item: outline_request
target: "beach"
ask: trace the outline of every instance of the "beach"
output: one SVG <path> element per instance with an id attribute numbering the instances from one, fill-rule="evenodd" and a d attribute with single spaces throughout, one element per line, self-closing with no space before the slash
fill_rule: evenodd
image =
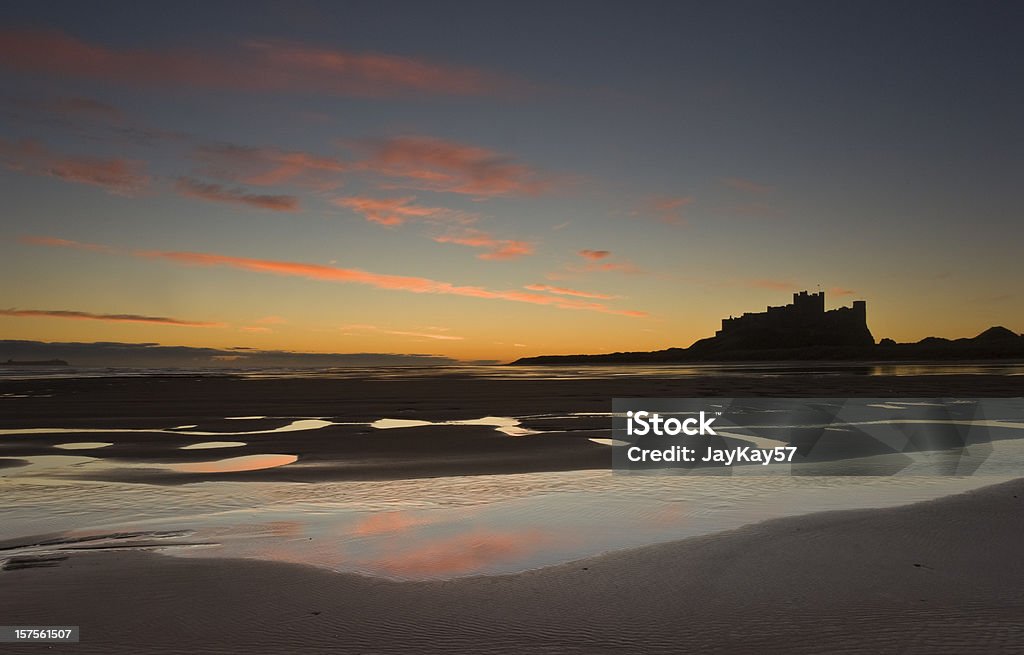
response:
<path id="1" fill-rule="evenodd" d="M 896 375 L 819 371 L 706 374 L 700 371 L 560 370 L 523 372 L 497 369 L 468 373 L 333 375 L 170 375 L 31 378 L 0 380 L 0 562 L 0 615 L 6 625 L 78 625 L 82 633 L 78 644 L 4 644 L 13 652 L 138 653 L 377 653 L 888 652 L 913 653 L 1018 652 L 1024 640 L 1024 567 L 1017 552 L 1024 537 L 1019 429 L 1009 429 L 975 475 L 896 475 L 889 477 L 759 475 L 756 466 L 724 476 L 627 476 L 609 471 L 612 397 L 709 397 L 1007 398 L 1024 396 L 1024 376 L 935 370 Z"/>
<path id="2" fill-rule="evenodd" d="M 913 653 L 1018 652 L 1024 637 L 1024 564 L 1018 554 L 1024 539 L 1024 482 L 1017 481 L 938 500 L 892 509 L 826 513 L 762 523 L 726 533 L 625 551 L 515 575 L 404 583 L 328 572 L 306 566 L 234 560 L 182 560 L 143 553 L 74 555 L 57 567 L 5 571 L 0 579 L 0 612 L 10 624 L 64 623 L 82 625 L 81 642 L 62 651 L 81 653 L 249 653 L 550 652 L 566 653 L 697 652 L 837 652 Z M 40 644 L 7 646 L 9 652 L 40 652 Z"/>

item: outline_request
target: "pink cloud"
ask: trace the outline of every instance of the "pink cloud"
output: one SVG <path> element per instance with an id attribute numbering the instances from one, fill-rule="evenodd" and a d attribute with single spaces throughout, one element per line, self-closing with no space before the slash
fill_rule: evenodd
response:
<path id="1" fill-rule="evenodd" d="M 87 312 L 70 310 L 38 310 L 0 309 L 0 316 L 21 317 L 37 317 L 58 318 L 78 320 L 88 320 L 156 324 L 180 327 L 224 327 L 225 323 L 213 322 L 193 321 L 174 318 L 131 314 L 99 314 Z"/>
<path id="2" fill-rule="evenodd" d="M 659 221 L 669 224 L 685 224 L 686 220 L 683 214 L 683 210 L 693 202 L 693 196 L 684 196 L 682 197 L 669 197 L 657 198 L 649 202 L 647 208 L 647 212 L 653 214 Z"/>
<path id="3" fill-rule="evenodd" d="M 113 249 L 108 246 L 97 244 L 79 242 L 71 240 L 48 237 L 30 236 L 21 236 L 18 241 L 26 244 L 68 248 L 100 252 L 113 252 Z"/>
<path id="4" fill-rule="evenodd" d="M 334 199 L 333 203 L 339 206 L 345 207 L 363 215 L 366 220 L 387 226 L 395 226 L 403 224 L 408 220 L 423 219 L 443 220 L 447 219 L 459 222 L 471 222 L 476 218 L 471 215 L 439 207 L 430 207 L 412 204 L 416 197 L 412 196 L 397 198 L 377 198 L 362 196 L 353 196 Z"/>
<path id="5" fill-rule="evenodd" d="M 50 151 L 40 142 L 26 139 L 15 142 L 0 139 L 0 162 L 9 169 L 31 174 L 53 177 L 71 182 L 96 186 L 116 195 L 132 195 L 144 189 L 150 182 L 149 176 L 144 173 L 144 164 L 123 159 L 69 156 Z"/>
<path id="6" fill-rule="evenodd" d="M 724 183 L 731 188 L 742 192 L 754 194 L 766 194 L 774 191 L 774 187 L 760 184 L 743 178 L 730 177 L 722 179 Z"/>
<path id="7" fill-rule="evenodd" d="M 567 264 L 559 270 L 550 272 L 545 276 L 551 280 L 559 280 L 587 273 L 604 273 L 613 272 L 633 275 L 647 273 L 642 269 L 628 261 L 605 261 L 605 256 L 584 255 L 583 252 L 590 252 L 603 253 L 608 251 L 581 251 L 578 254 L 589 260 L 584 265 Z M 608 252 L 608 256 L 612 255 Z"/>
<path id="8" fill-rule="evenodd" d="M 216 202 L 245 205 L 275 211 L 293 212 L 299 209 L 299 201 L 297 197 L 288 195 L 273 195 L 253 194 L 237 188 L 227 188 L 219 184 L 205 183 L 185 177 L 179 177 L 175 187 L 180 195 L 187 197 Z"/>
<path id="9" fill-rule="evenodd" d="M 764 279 L 752 279 L 746 281 L 746 285 L 755 288 L 777 290 L 782 290 L 786 291 L 795 289 L 798 285 L 788 280 Z"/>
<path id="10" fill-rule="evenodd" d="M 313 280 L 364 285 L 380 289 L 425 294 L 450 295 L 548 306 L 560 309 L 587 311 L 633 317 L 645 317 L 647 312 L 615 309 L 604 304 L 590 301 L 515 290 L 493 290 L 478 286 L 454 284 L 422 277 L 376 273 L 364 270 L 295 262 L 237 257 L 212 253 L 153 251 L 134 251 L 133 255 L 141 258 L 168 261 L 183 265 L 226 268 Z M 52 240 L 47 246 L 61 240 Z"/>
<path id="11" fill-rule="evenodd" d="M 840 297 L 852 295 L 856 293 L 854 290 L 838 287 L 831 287 L 828 291 L 829 295 L 832 296 Z"/>
<path id="12" fill-rule="evenodd" d="M 586 298 L 608 300 L 617 298 L 619 296 L 583 291 L 569 288 L 540 284 L 531 284 L 524 287 L 529 290 L 538 291 L 562 295 Z"/>
<path id="13" fill-rule="evenodd" d="M 374 97 L 410 94 L 477 95 L 503 94 L 528 90 L 524 83 L 473 68 L 450 65 L 412 57 L 364 53 L 278 41 L 250 41 L 217 49 L 180 48 L 176 49 L 138 48 L 116 48 L 86 41 L 57 30 L 25 30 L 8 29 L 0 31 L 0 66 L 19 72 L 108 81 L 138 86 L 158 86 L 265 92 L 309 92 Z"/>
<path id="14" fill-rule="evenodd" d="M 601 304 L 516 291 L 498 291 L 476 286 L 462 286 L 427 278 L 374 273 L 361 270 L 292 262 L 243 258 L 203 253 L 145 251 L 137 253 L 141 257 L 167 260 L 182 264 L 205 266 L 222 266 L 244 270 L 317 280 L 359 284 L 382 289 L 425 294 L 439 294 L 501 300 L 551 306 L 563 309 L 583 310 L 631 316 L 644 316 L 643 312 L 615 310 Z"/>
<path id="15" fill-rule="evenodd" d="M 635 265 L 629 262 L 608 262 L 606 263 L 593 263 L 589 264 L 584 268 L 588 272 L 618 272 L 630 274 L 639 274 L 645 272 Z"/>
<path id="16" fill-rule="evenodd" d="M 352 164 L 339 159 L 298 151 L 290 151 L 271 148 L 259 148 L 221 143 L 204 145 L 197 150 L 195 157 L 206 164 L 204 174 L 256 186 L 268 186 L 286 183 L 295 183 L 321 189 L 337 188 L 341 183 L 337 176 L 352 169 Z"/>
<path id="17" fill-rule="evenodd" d="M 592 260 L 599 260 L 607 258 L 611 255 L 611 252 L 606 250 L 595 250 L 586 249 L 578 251 L 577 255 Z"/>
<path id="18" fill-rule="evenodd" d="M 404 136 L 387 139 L 361 141 L 352 145 L 366 156 L 358 165 L 364 170 L 403 181 L 384 185 L 396 188 L 409 188 L 456 193 L 484 197 L 509 196 L 536 196 L 550 189 L 554 181 L 527 165 L 516 162 L 509 157 L 484 148 L 423 136 Z"/>
<path id="19" fill-rule="evenodd" d="M 482 248 L 488 251 L 477 255 L 477 258 L 485 260 L 506 260 L 515 259 L 533 254 L 534 250 L 533 244 L 525 241 L 497 239 L 487 233 L 476 230 L 468 230 L 458 235 L 444 235 L 433 238 L 436 241 L 442 243 L 452 243 L 477 248 Z"/>

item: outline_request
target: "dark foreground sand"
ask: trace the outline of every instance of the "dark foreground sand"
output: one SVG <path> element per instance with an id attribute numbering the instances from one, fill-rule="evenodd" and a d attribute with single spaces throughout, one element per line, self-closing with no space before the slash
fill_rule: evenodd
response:
<path id="1" fill-rule="evenodd" d="M 4 645 L 9 653 L 627 653 L 734 652 L 843 653 L 1021 653 L 1024 641 L 1024 479 L 956 496 L 893 509 L 845 511 L 772 521 L 726 533 L 616 553 L 517 575 L 436 582 L 403 583 L 338 574 L 302 566 L 234 560 L 186 560 L 145 553 L 100 553 L 76 555 L 54 567 L 0 572 L 0 616 L 6 624 L 80 624 L 82 639 L 78 645 Z"/>
<path id="2" fill-rule="evenodd" d="M 269 430 L 289 423 L 288 417 L 317 417 L 351 424 L 306 431 L 243 436 L 244 446 L 227 451 L 179 450 L 183 445 L 214 439 L 162 432 L 126 432 L 36 435 L 0 435 L 0 468 L 11 469 L 38 455 L 69 454 L 52 448 L 56 444 L 79 441 L 114 443 L 100 450 L 77 450 L 74 454 L 117 460 L 125 465 L 82 477 L 134 482 L 175 483 L 220 480 L 314 481 L 424 477 L 609 468 L 610 449 L 588 441 L 592 437 L 610 437 L 610 420 L 607 415 L 522 419 L 522 427 L 544 431 L 527 439 L 506 436 L 489 427 L 432 426 L 386 430 L 373 430 L 366 423 L 386 418 L 438 421 L 551 414 L 608 413 L 615 397 L 858 397 L 1024 397 L 1024 376 L 984 375 L 875 376 L 810 372 L 773 377 L 735 375 L 566 379 L 491 379 L 462 375 L 385 379 L 332 379 L 328 378 L 250 379 L 226 376 L 161 376 L 130 378 L 0 380 L 0 429 L 49 427 L 103 429 L 161 429 L 191 424 L 204 431 Z M 144 467 L 148 462 L 173 463 L 268 453 L 297 455 L 299 463 L 274 469 L 224 473 L 174 473 Z M 233 416 L 277 417 L 245 422 L 223 420 Z"/>

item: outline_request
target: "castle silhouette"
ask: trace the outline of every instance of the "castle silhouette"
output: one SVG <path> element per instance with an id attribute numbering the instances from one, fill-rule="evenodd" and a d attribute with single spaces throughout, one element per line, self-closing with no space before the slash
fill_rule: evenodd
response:
<path id="1" fill-rule="evenodd" d="M 738 317 L 730 317 L 722 320 L 722 326 L 711 339 L 701 340 L 707 342 L 713 341 L 716 345 L 739 349 L 791 348 L 813 346 L 872 346 L 875 342 L 866 322 L 866 301 L 854 300 L 851 307 L 842 307 L 825 311 L 825 291 L 814 293 L 802 291 L 793 294 L 793 303 L 775 307 L 769 306 L 765 312 L 745 313 Z"/>
<path id="2" fill-rule="evenodd" d="M 825 310 L 825 292 L 794 292 L 792 304 L 777 307 L 767 306 L 766 311 L 725 318 L 714 336 L 698 340 L 687 348 L 674 347 L 656 351 L 640 352 L 630 351 L 588 355 L 545 355 L 522 358 L 512 363 L 520 365 L 558 365 L 703 362 L 726 361 L 801 361 L 840 360 L 851 361 L 964 360 L 1006 358 L 1024 359 L 1024 336 L 1000 326 L 990 328 L 972 338 L 949 339 L 928 337 L 914 343 L 898 343 L 886 338 L 877 345 L 866 323 L 866 301 L 854 300 L 851 306 Z"/>

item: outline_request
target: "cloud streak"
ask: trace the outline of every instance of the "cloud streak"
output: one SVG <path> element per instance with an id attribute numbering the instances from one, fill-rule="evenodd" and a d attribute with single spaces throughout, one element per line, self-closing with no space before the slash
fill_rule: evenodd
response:
<path id="1" fill-rule="evenodd" d="M 534 245 L 528 241 L 498 239 L 487 233 L 476 230 L 469 230 L 461 234 L 455 235 L 445 235 L 434 237 L 435 241 L 441 243 L 450 243 L 477 248 L 484 248 L 486 252 L 478 254 L 477 258 L 484 260 L 510 260 L 534 254 Z"/>
<path id="2" fill-rule="evenodd" d="M 27 235 L 18 238 L 20 242 L 32 245 L 38 245 L 54 247 L 59 247 L 97 252 L 105 252 L 110 253 L 115 252 L 113 248 L 103 245 L 90 243 L 80 242 L 72 240 L 49 237 L 33 236 Z"/>
<path id="3" fill-rule="evenodd" d="M 607 258 L 611 255 L 611 252 L 606 250 L 596 250 L 585 249 L 578 251 L 578 255 L 587 259 L 594 260 L 599 260 Z"/>
<path id="4" fill-rule="evenodd" d="M 117 48 L 87 41 L 57 30 L 0 29 L 0 66 L 16 72 L 71 78 L 99 80 L 136 86 L 265 92 L 305 92 L 368 97 L 381 97 L 401 95 L 500 95 L 528 90 L 528 86 L 516 80 L 469 67 L 450 65 L 420 58 L 348 51 L 275 40 L 251 40 L 216 49 L 178 48 Z"/>
<path id="5" fill-rule="evenodd" d="M 53 177 L 66 181 L 100 187 L 110 193 L 118 195 L 134 195 L 148 186 L 151 179 L 144 172 L 144 164 L 123 159 L 71 156 L 54 152 L 38 141 L 27 139 L 12 142 L 0 138 L 0 162 L 9 169 L 30 174 Z"/>
<path id="6" fill-rule="evenodd" d="M 547 306 L 559 309 L 587 311 L 631 317 L 644 317 L 648 314 L 642 311 L 616 309 L 602 303 L 516 290 L 495 290 L 473 285 L 460 285 L 423 277 L 386 274 L 357 269 L 296 262 L 239 257 L 213 253 L 182 252 L 151 250 L 139 250 L 129 253 L 136 257 L 173 262 L 180 265 L 229 268 L 252 272 L 330 282 L 362 285 L 380 289 L 421 294 L 448 295 Z M 75 243 L 50 237 L 32 237 L 36 244 L 63 247 L 75 247 Z"/>
<path id="7" fill-rule="evenodd" d="M 723 183 L 732 189 L 751 194 L 760 195 L 770 193 L 774 191 L 774 187 L 757 183 L 743 178 L 730 177 L 723 179 Z"/>
<path id="8" fill-rule="evenodd" d="M 351 145 L 363 155 L 358 164 L 359 169 L 398 180 L 382 186 L 398 188 L 407 188 L 463 194 L 484 198 L 503 196 L 536 196 L 551 190 L 555 179 L 543 175 L 538 171 L 507 156 L 484 148 L 426 136 L 401 136 L 387 139 L 372 139 L 355 142 Z"/>
<path id="9" fill-rule="evenodd" d="M 540 284 L 531 284 L 524 287 L 525 289 L 562 295 L 602 300 L 608 300 L 618 298 L 617 296 L 606 294 L 583 291 L 564 287 Z"/>
<path id="10" fill-rule="evenodd" d="M 431 207 L 413 204 L 415 197 L 411 196 L 396 198 L 377 198 L 365 196 L 351 196 L 333 199 L 334 204 L 351 210 L 362 215 L 367 221 L 387 226 L 399 226 L 410 220 L 429 220 L 437 222 L 452 221 L 467 223 L 472 222 L 476 216 L 440 207 Z"/>
<path id="11" fill-rule="evenodd" d="M 214 202 L 243 205 L 273 211 L 293 212 L 299 210 L 299 200 L 296 196 L 286 195 L 253 194 L 239 188 L 228 188 L 218 184 L 206 183 L 186 177 L 179 177 L 176 182 L 175 189 L 182 196 Z"/>
<path id="12" fill-rule="evenodd" d="M 649 203 L 648 210 L 651 213 L 660 221 L 667 224 L 685 225 L 687 221 L 682 211 L 694 201 L 693 196 L 683 196 L 681 197 L 667 197 L 655 199 Z"/>
<path id="13" fill-rule="evenodd" d="M 204 172 L 211 176 L 255 186 L 268 186 L 286 183 L 294 183 L 321 189 L 330 189 L 341 185 L 337 176 L 353 169 L 353 163 L 336 158 L 306 152 L 254 147 L 225 143 L 200 145 L 194 157 L 205 164 Z"/>
<path id="14" fill-rule="evenodd" d="M 151 316 L 132 314 L 102 314 L 80 311 L 68 310 L 0 309 L 0 316 L 58 318 L 78 320 L 90 320 L 118 322 L 156 324 L 180 327 L 216 328 L 225 327 L 224 323 L 216 322 L 194 321 L 167 317 Z"/>

